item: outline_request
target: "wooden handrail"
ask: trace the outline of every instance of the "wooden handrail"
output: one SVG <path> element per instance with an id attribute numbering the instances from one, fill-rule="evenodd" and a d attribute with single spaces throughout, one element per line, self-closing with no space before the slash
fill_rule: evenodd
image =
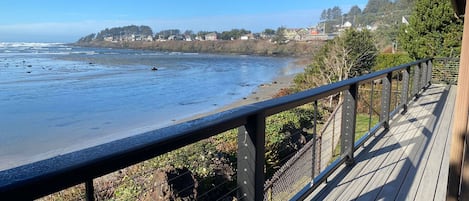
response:
<path id="1" fill-rule="evenodd" d="M 465 175 L 462 179 L 462 172 L 464 163 L 468 163 L 463 161 L 464 149 L 464 144 L 469 134 L 468 129 L 469 101 L 469 26 L 469 22 L 465 20 L 461 52 L 459 72 L 459 78 L 463 79 L 458 79 L 457 94 L 455 104 L 454 120 L 453 125 L 449 169 L 447 191 L 447 200 L 450 201 L 465 200 L 469 199 L 468 185 L 463 185 L 469 181 L 469 176 Z M 469 4 L 466 4 L 465 14 L 468 15 Z M 462 2 L 461 0 L 456 2 Z M 462 186 L 462 190 L 460 190 Z"/>

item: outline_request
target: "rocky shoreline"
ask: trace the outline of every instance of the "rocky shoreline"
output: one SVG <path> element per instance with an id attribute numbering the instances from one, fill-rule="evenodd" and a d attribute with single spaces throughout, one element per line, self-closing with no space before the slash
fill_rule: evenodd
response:
<path id="1" fill-rule="evenodd" d="M 74 43 L 70 45 L 86 47 L 111 48 L 136 49 L 160 51 L 179 52 L 229 54 L 257 55 L 266 56 L 281 56 L 304 57 L 312 55 L 323 46 L 324 41 L 318 41 L 300 42 L 292 41 L 286 44 L 278 44 L 270 42 L 266 40 L 248 40 L 244 41 L 240 40 L 226 41 L 218 40 L 220 41 L 152 41 L 116 42 L 98 41 Z"/>

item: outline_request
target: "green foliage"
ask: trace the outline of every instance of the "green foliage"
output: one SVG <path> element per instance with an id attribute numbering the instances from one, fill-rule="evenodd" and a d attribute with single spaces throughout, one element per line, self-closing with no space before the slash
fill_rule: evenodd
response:
<path id="1" fill-rule="evenodd" d="M 157 157 L 149 161 L 150 165 L 154 168 L 162 168 L 166 167 L 171 166 L 175 168 L 181 168 L 185 167 L 187 168 L 198 177 L 206 177 L 214 173 L 211 165 L 211 159 L 215 157 L 216 150 L 215 145 L 206 140 L 204 140 L 194 144 L 181 148 Z"/>
<path id="2" fill-rule="evenodd" d="M 251 32 L 251 31 L 243 29 L 233 29 L 230 31 L 225 31 L 221 33 L 221 39 L 224 40 L 239 39 L 241 36 L 252 33 Z"/>
<path id="3" fill-rule="evenodd" d="M 284 27 L 279 27 L 276 32 L 276 34 L 273 39 L 273 41 L 279 44 L 284 44 L 286 41 L 287 40 L 285 36 L 285 32 L 286 28 Z"/>
<path id="4" fill-rule="evenodd" d="M 276 33 L 276 31 L 272 29 L 268 29 L 268 28 L 264 30 L 263 33 L 267 35 L 275 35 Z"/>
<path id="5" fill-rule="evenodd" d="M 377 50 L 374 44 L 373 36 L 369 30 L 360 31 L 353 29 L 348 29 L 337 37 L 330 41 L 315 55 L 311 64 L 306 68 L 304 73 L 297 75 L 294 80 L 295 82 L 295 88 L 298 90 L 302 90 L 319 86 L 361 75 L 370 72 L 375 62 L 375 58 L 377 54 Z"/>
<path id="6" fill-rule="evenodd" d="M 411 58 L 419 59 L 427 57 L 450 57 L 455 55 L 459 55 L 460 49 L 460 43 L 462 36 L 462 32 L 463 26 L 462 21 L 454 16 L 454 12 L 452 8 L 449 0 L 418 0 L 414 9 L 415 9 L 409 20 L 409 25 L 402 27 L 399 33 L 399 43 L 409 54 Z"/>
<path id="7" fill-rule="evenodd" d="M 94 40 L 96 36 L 97 35 L 93 33 L 88 35 L 84 37 L 83 37 L 78 40 L 78 43 L 86 43 L 90 42 Z"/>
<path id="8" fill-rule="evenodd" d="M 154 34 L 153 33 L 152 29 L 148 26 L 146 26 L 142 25 L 142 26 L 131 25 L 129 26 L 119 27 L 109 28 L 111 29 L 107 28 L 106 29 L 99 32 L 96 36 L 96 40 L 100 41 L 104 40 L 105 37 L 119 37 L 133 35 L 151 36 Z"/>
<path id="9" fill-rule="evenodd" d="M 384 12 L 392 8 L 392 2 L 388 0 L 369 0 L 363 12 L 364 13 L 375 13 Z"/>
<path id="10" fill-rule="evenodd" d="M 412 60 L 407 53 L 398 53 L 394 54 L 388 53 L 380 53 L 376 58 L 376 64 L 373 68 L 372 70 L 375 71 L 377 71 L 381 70 L 400 65 L 411 62 Z"/>
<path id="11" fill-rule="evenodd" d="M 352 6 L 348 13 L 342 13 L 340 8 L 336 7 L 323 10 L 320 17 L 321 22 L 318 26 L 322 28 L 325 27 L 327 33 L 338 31 L 337 25 L 343 25 L 341 24 L 347 21 L 352 22 L 352 27 L 360 27 L 364 28 L 368 25 L 379 25 L 379 30 L 383 27 L 388 28 L 399 23 L 402 17 L 410 14 L 410 11 L 413 6 L 414 0 L 369 0 L 365 8 L 363 9 L 356 5 Z M 386 30 L 391 31 L 391 28 Z"/>
<path id="12" fill-rule="evenodd" d="M 132 200 L 136 200 L 138 196 L 141 192 L 143 190 L 140 185 L 136 183 L 133 179 L 127 176 L 122 179 L 123 180 L 121 184 L 115 189 L 115 200 L 118 201 Z"/>
<path id="13" fill-rule="evenodd" d="M 294 150 L 294 138 L 292 141 L 292 136 L 298 137 L 301 136 L 295 133 L 299 132 L 303 133 L 303 128 L 309 129 L 313 126 L 312 121 L 314 118 L 314 110 L 312 105 L 308 104 L 267 117 L 266 122 L 265 138 L 266 144 L 266 162 L 267 176 L 271 176 L 277 168 L 281 166 L 281 159 L 283 159 Z M 215 137 L 214 143 L 219 151 L 223 151 L 230 155 L 235 156 L 237 148 L 237 129 L 229 131 Z M 324 115 L 324 111 L 320 110 L 318 116 L 318 120 L 320 121 Z"/>

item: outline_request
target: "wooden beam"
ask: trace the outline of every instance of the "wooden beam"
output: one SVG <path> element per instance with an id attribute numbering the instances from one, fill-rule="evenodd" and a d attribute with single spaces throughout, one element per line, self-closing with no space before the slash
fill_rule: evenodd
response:
<path id="1" fill-rule="evenodd" d="M 461 184 L 463 157 L 465 139 L 468 134 L 469 97 L 469 26 L 469 22 L 464 19 L 464 29 L 461 52 L 458 83 L 457 90 L 457 94 L 455 103 L 455 107 L 451 146 L 450 157 L 450 163 L 448 179 L 447 194 L 447 201 L 455 201 L 459 200 L 459 191 Z M 465 12 L 468 13 L 469 8 L 469 4 L 466 4 Z"/>

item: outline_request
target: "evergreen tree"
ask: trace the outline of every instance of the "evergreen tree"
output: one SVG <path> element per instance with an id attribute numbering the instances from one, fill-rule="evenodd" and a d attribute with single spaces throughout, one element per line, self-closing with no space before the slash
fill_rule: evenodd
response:
<path id="1" fill-rule="evenodd" d="M 454 16 L 454 12 L 452 8 L 449 0 L 417 0 L 413 13 L 409 20 L 409 25 L 401 27 L 398 38 L 400 46 L 406 50 L 412 58 L 419 59 L 427 57 L 446 57 L 459 55 L 460 51 L 460 41 L 462 38 L 462 32 L 463 26 L 462 21 L 458 19 Z"/>
<path id="2" fill-rule="evenodd" d="M 356 19 L 360 17 L 362 13 L 362 10 L 356 5 L 354 5 L 347 14 L 347 19 L 346 17 L 347 21 L 348 21 L 352 22 L 354 26 L 357 24 L 357 20 Z"/>

